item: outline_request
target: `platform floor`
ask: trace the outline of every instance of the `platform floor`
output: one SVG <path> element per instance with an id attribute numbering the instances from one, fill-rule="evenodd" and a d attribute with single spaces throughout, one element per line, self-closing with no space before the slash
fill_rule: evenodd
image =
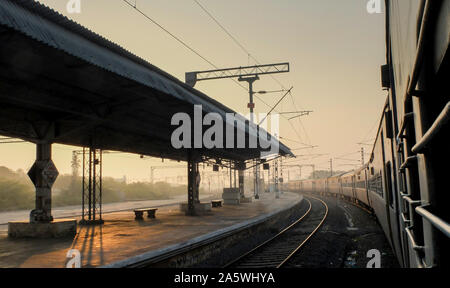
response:
<path id="1" fill-rule="evenodd" d="M 275 195 L 263 193 L 261 199 L 237 206 L 226 206 L 219 208 L 213 208 L 212 214 L 206 216 L 188 217 L 181 213 L 178 205 L 167 206 L 159 208 L 156 219 L 146 219 L 142 221 L 135 221 L 133 211 L 123 211 L 104 215 L 105 224 L 101 226 L 79 226 L 75 237 L 66 239 L 11 239 L 4 235 L 0 235 L 0 267 L 63 268 L 67 260 L 66 255 L 70 249 L 78 249 L 81 253 L 82 267 L 96 267 L 106 265 L 151 251 L 155 251 L 175 244 L 179 244 L 200 236 L 267 214 L 280 209 L 291 207 L 293 203 L 300 201 L 301 196 L 291 193 L 283 193 L 279 199 L 275 199 Z"/>

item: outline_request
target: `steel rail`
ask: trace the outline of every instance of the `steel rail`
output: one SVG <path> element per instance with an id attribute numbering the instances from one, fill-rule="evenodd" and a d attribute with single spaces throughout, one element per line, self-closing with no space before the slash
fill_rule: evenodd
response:
<path id="1" fill-rule="evenodd" d="M 223 268 L 226 268 L 231 266 L 260 249 L 273 242 L 288 231 L 299 224 L 307 215 L 309 215 L 312 209 L 312 202 L 305 198 L 305 200 L 309 202 L 309 207 L 306 213 L 303 215 L 296 221 L 284 229 L 276 235 L 268 240 L 242 255 L 225 265 Z M 282 266 L 296 254 L 311 238 L 320 228 L 323 224 L 328 215 L 328 208 L 327 204 L 323 201 L 317 198 L 311 196 L 307 196 L 319 201 L 324 205 L 325 209 L 325 215 L 321 220 L 318 226 L 315 227 L 315 228 L 300 245 L 295 248 L 283 261 L 276 266 L 276 268 L 280 268 Z"/>
<path id="2" fill-rule="evenodd" d="M 173 257 L 176 257 L 199 248 L 204 247 L 213 243 L 227 238 L 266 222 L 277 216 L 280 212 L 273 214 L 267 218 L 261 219 L 257 221 L 243 225 L 237 228 L 214 236 L 200 241 L 199 242 L 190 244 L 185 247 L 177 248 L 175 250 L 153 257 L 153 256 L 149 258 L 143 257 L 132 263 L 126 263 L 122 264 L 121 261 L 103 266 L 101 268 L 147 268 L 164 262 Z M 286 210 L 292 209 L 300 203 L 296 203 Z"/>
<path id="3" fill-rule="evenodd" d="M 243 254 L 242 255 L 223 266 L 223 268 L 226 268 L 236 263 L 247 256 L 271 242 L 276 239 L 294 226 L 301 222 L 310 212 L 312 208 L 312 206 L 311 202 L 307 199 L 304 199 L 309 202 L 309 207 L 305 214 L 303 215 L 293 223 L 287 227 L 271 238 L 249 251 Z"/>
<path id="4" fill-rule="evenodd" d="M 310 197 L 319 201 L 325 206 L 326 210 L 325 214 L 323 218 L 319 224 L 309 235 L 290 255 L 281 263 L 276 267 L 279 268 L 280 268 L 288 262 L 292 257 L 298 253 L 298 252 L 309 240 L 321 227 L 325 221 L 328 215 L 329 209 L 327 204 L 322 200 L 318 198 L 312 197 L 310 195 Z"/>

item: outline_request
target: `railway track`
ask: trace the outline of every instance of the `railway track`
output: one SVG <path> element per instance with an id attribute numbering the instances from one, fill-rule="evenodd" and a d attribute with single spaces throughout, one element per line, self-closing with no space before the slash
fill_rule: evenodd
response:
<path id="1" fill-rule="evenodd" d="M 226 268 L 279 268 L 283 266 L 295 255 L 299 252 L 302 248 L 320 228 L 324 222 L 328 214 L 328 207 L 325 202 L 317 198 L 310 196 L 304 199 L 309 202 L 309 207 L 305 214 L 292 224 L 270 239 L 224 266 Z"/>

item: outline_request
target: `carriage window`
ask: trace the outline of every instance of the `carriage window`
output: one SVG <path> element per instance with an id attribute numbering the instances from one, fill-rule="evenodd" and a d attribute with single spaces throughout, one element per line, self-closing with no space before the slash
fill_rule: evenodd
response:
<path id="1" fill-rule="evenodd" d="M 389 204 L 392 208 L 393 206 L 393 200 L 392 183 L 391 162 L 387 162 L 389 163 L 386 163 L 386 190 L 388 198 Z"/>

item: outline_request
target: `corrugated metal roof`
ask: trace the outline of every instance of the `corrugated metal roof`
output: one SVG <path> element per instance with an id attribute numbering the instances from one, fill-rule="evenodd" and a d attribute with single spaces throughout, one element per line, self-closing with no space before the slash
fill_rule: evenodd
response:
<path id="1" fill-rule="evenodd" d="M 219 113 L 225 119 L 225 113 L 234 113 L 234 111 L 197 90 L 190 87 L 176 78 L 112 42 L 71 20 L 41 3 L 31 0 L 0 0 L 0 24 L 15 30 L 35 40 L 71 55 L 98 67 L 162 92 L 194 105 L 202 105 L 205 112 L 212 112 Z M 292 154 L 286 146 L 280 143 L 280 150 L 286 154 Z M 250 128 L 250 134 L 256 135 L 256 131 Z M 240 121 L 246 121 L 243 116 Z"/>

